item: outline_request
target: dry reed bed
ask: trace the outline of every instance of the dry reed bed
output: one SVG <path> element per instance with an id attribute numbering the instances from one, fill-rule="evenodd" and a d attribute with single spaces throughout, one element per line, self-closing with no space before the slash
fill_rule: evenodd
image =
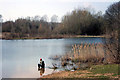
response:
<path id="1" fill-rule="evenodd" d="M 104 46 L 102 43 L 95 43 L 89 44 L 91 43 L 87 44 L 89 43 L 83 43 L 85 44 L 82 43 L 78 45 L 74 44 L 76 45 L 72 45 L 72 51 L 69 52 L 64 55 L 61 59 L 63 61 L 67 60 L 71 60 L 75 62 L 77 61 L 87 63 L 87 62 L 98 63 L 102 63 L 104 60 L 105 51 Z"/>

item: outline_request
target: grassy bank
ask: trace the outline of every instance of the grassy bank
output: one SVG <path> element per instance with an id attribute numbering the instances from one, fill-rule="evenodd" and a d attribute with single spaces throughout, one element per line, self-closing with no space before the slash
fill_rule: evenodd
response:
<path id="1" fill-rule="evenodd" d="M 67 78 L 78 79 L 76 78 L 89 79 L 87 78 L 94 79 L 98 78 L 107 79 L 118 79 L 120 76 L 119 70 L 117 69 L 119 69 L 119 65 L 117 64 L 110 64 L 106 65 L 94 65 L 89 68 L 85 69 L 87 70 L 83 70 L 69 71 L 63 71 L 56 73 L 55 73 L 41 77 L 44 78 L 55 78 L 59 79 L 64 78 L 62 79 Z"/>

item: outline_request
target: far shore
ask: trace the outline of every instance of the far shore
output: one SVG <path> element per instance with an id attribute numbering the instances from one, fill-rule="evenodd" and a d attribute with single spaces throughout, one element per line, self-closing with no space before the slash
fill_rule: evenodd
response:
<path id="1" fill-rule="evenodd" d="M 15 38 L 11 37 L 7 37 L 6 35 L 2 34 L 2 37 L 1 35 L 0 39 L 9 40 L 13 40 L 26 39 L 56 39 L 69 38 L 83 38 L 81 37 L 88 38 L 93 38 L 91 37 L 98 38 L 104 38 L 106 36 L 102 35 L 52 35 L 48 36 L 44 35 L 46 36 L 34 37 L 13 37 Z"/>

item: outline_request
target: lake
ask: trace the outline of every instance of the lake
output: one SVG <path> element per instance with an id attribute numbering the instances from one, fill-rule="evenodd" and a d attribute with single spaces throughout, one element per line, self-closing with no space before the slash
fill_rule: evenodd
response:
<path id="1" fill-rule="evenodd" d="M 45 64 L 45 71 L 43 75 L 52 74 L 50 73 L 56 72 L 58 72 L 48 68 L 50 66 L 52 66 L 52 60 L 48 59 L 52 56 L 56 55 L 60 55 L 64 54 L 72 49 L 72 45 L 76 44 L 85 43 L 95 43 L 99 42 L 102 43 L 102 38 L 66 38 L 64 39 L 44 39 L 28 40 L 30 39 L 24 40 L 2 40 L 2 78 L 37 78 L 41 77 L 40 72 L 38 69 L 37 64 L 39 63 L 39 59 L 42 58 L 44 60 Z"/>

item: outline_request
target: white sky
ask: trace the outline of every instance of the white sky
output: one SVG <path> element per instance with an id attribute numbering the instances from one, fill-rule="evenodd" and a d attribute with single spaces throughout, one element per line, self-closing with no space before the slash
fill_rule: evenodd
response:
<path id="1" fill-rule="evenodd" d="M 115 3 L 113 2 L 117 2 L 120 0 L 98 0 L 100 1 L 96 0 L 0 0 L 0 14 L 2 15 L 3 21 L 10 20 L 14 20 L 18 18 L 30 16 L 30 17 L 34 17 L 36 15 L 42 16 L 46 14 L 48 17 L 49 18 L 48 21 L 50 21 L 50 17 L 55 14 L 59 17 L 59 22 L 61 18 L 61 17 L 67 13 L 68 12 L 70 12 L 76 8 L 80 7 L 84 8 L 82 7 L 88 7 L 93 8 L 96 12 L 98 11 L 102 11 L 104 14 L 104 12 L 110 4 Z"/>

